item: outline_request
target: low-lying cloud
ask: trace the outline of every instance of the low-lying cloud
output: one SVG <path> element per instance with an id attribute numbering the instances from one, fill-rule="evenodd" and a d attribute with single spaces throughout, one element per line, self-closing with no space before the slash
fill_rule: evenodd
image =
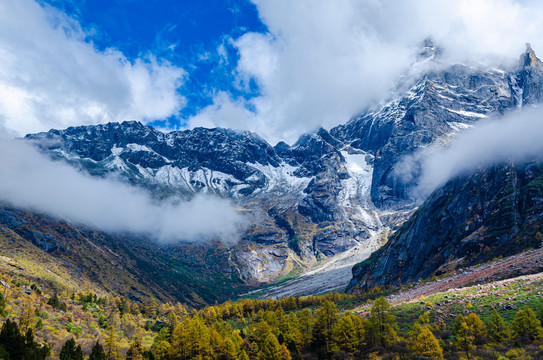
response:
<path id="1" fill-rule="evenodd" d="M 400 161 L 395 168 L 396 173 L 407 185 L 414 180 L 417 184 L 413 191 L 413 196 L 422 200 L 438 187 L 453 177 L 469 174 L 483 167 L 488 167 L 503 162 L 520 163 L 536 159 L 543 160 L 543 109 L 537 107 L 511 113 L 501 118 L 484 120 L 477 123 L 476 127 L 468 130 L 461 134 L 448 146 L 436 143 L 409 156 Z"/>
<path id="2" fill-rule="evenodd" d="M 115 180 L 95 178 L 79 172 L 67 164 L 51 160 L 24 141 L 0 138 L 0 162 L 2 166 L 2 174 L 0 178 L 0 199 L 18 207 L 38 211 L 76 223 L 115 233 L 131 233 L 150 236 L 164 242 L 183 241 L 193 242 L 217 237 L 228 244 L 237 240 L 245 219 L 227 200 L 204 196 L 198 196 L 189 202 L 171 201 L 158 204 L 143 190 Z"/>

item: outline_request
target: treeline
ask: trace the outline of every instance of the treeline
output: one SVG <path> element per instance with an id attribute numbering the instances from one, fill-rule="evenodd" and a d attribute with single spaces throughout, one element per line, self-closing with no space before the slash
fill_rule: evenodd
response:
<path id="1" fill-rule="evenodd" d="M 341 310 L 354 302 L 360 304 L 360 299 L 350 295 L 333 293 L 320 296 L 300 297 L 287 297 L 276 300 L 241 299 L 196 310 L 180 304 L 160 303 L 154 299 L 143 303 L 116 296 L 98 296 L 92 293 L 78 294 L 46 294 L 40 291 L 29 294 L 17 286 L 6 292 L 7 298 L 0 294 L 0 313 L 4 318 L 0 334 L 0 359 L 7 360 L 23 359 L 107 360 L 180 360 L 191 359 L 216 360 L 256 359 L 260 360 L 291 359 L 413 359 L 526 360 L 543 358 L 543 302 L 535 310 L 528 307 L 518 310 L 510 322 L 504 320 L 496 309 L 485 322 L 468 306 L 456 317 L 439 320 L 435 313 L 428 314 L 419 308 L 406 319 L 405 313 L 391 307 L 383 297 L 370 301 L 368 306 L 359 308 L 360 313 Z M 394 313 L 401 315 L 402 332 Z"/>
<path id="2" fill-rule="evenodd" d="M 336 303 L 346 299 L 345 295 L 330 294 L 320 297 L 261 300 L 246 299 L 208 307 L 199 311 L 173 306 L 159 305 L 155 315 L 139 325 L 153 327 L 155 335 L 148 345 L 142 343 L 142 329 L 135 329 L 129 348 L 124 352 L 118 349 L 118 332 L 114 323 L 106 324 L 105 338 L 95 340 L 91 349 L 84 351 L 76 334 L 65 341 L 58 352 L 52 352 L 50 345 L 38 343 L 34 338 L 33 327 L 26 324 L 24 332 L 16 322 L 8 318 L 3 324 L 0 334 L 0 359 L 45 359 L 49 357 L 64 360 L 104 360 L 108 359 L 153 360 L 238 360 L 254 359 L 263 360 L 319 359 L 445 359 L 495 360 L 543 358 L 543 308 L 538 309 L 538 314 L 528 307 L 518 310 L 511 323 L 507 323 L 495 309 L 486 324 L 476 313 L 459 314 L 450 325 L 440 321 L 431 321 L 427 313 L 423 313 L 412 325 L 408 334 L 398 334 L 398 325 L 388 302 L 382 297 L 373 302 L 370 310 L 363 314 L 338 310 Z M 133 316 L 129 311 L 137 309 L 124 299 L 110 300 L 108 304 L 122 314 L 121 319 Z M 86 307 L 95 307 L 99 299 L 81 297 Z M 100 303 L 105 305 L 107 300 L 101 299 Z"/>

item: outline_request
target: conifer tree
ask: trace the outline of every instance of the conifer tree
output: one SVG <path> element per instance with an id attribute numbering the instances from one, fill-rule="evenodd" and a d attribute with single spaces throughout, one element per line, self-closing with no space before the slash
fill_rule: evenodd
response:
<path id="1" fill-rule="evenodd" d="M 227 339 L 226 337 L 221 345 L 221 349 L 220 353 L 221 355 L 219 359 L 222 360 L 236 360 L 237 358 L 237 351 L 236 347 L 234 343 L 231 339 L 227 337 Z"/>
<path id="2" fill-rule="evenodd" d="M 155 354 L 157 359 L 164 359 L 168 358 L 168 355 L 170 351 L 171 346 L 169 342 L 163 340 L 156 346 L 155 350 Z"/>
<path id="3" fill-rule="evenodd" d="M 331 354 L 337 350 L 333 337 L 333 330 L 338 318 L 337 313 L 337 307 L 330 301 L 326 301 L 315 313 L 316 319 L 313 328 L 313 345 L 327 355 Z"/>
<path id="4" fill-rule="evenodd" d="M 136 341 L 131 344 L 131 345 L 127 351 L 126 356 L 126 360 L 142 360 L 143 358 L 141 344 L 138 342 L 140 341 Z"/>
<path id="5" fill-rule="evenodd" d="M 443 360 L 443 351 L 439 344 L 438 340 L 435 337 L 427 325 L 420 325 L 419 323 L 415 323 L 412 331 L 410 334 L 410 341 L 409 348 L 413 353 L 421 356 L 427 358 L 438 360 Z"/>
<path id="6" fill-rule="evenodd" d="M 82 350 L 81 345 L 78 345 L 75 350 L 73 358 L 75 360 L 83 360 L 84 357 L 83 354 Z"/>
<path id="7" fill-rule="evenodd" d="M 59 354 L 59 359 L 62 360 L 75 360 L 76 346 L 75 340 L 73 338 L 69 338 L 63 345 Z"/>
<path id="8" fill-rule="evenodd" d="M 515 337 L 524 340 L 532 340 L 538 339 L 543 337 L 543 329 L 540 323 L 532 309 L 527 306 L 523 307 L 525 308 L 519 310 L 515 315 L 512 324 L 511 328 Z"/>
<path id="9" fill-rule="evenodd" d="M 304 345 L 308 345 L 311 341 L 312 337 L 312 330 L 314 319 L 311 310 L 306 308 L 299 312 L 299 327 L 301 332 Z"/>
<path id="10" fill-rule="evenodd" d="M 395 318 L 391 313 L 390 305 L 389 304 L 384 297 L 376 299 L 371 309 L 371 314 L 369 320 L 369 328 L 367 332 L 368 337 L 373 345 L 379 345 L 385 347 L 395 343 L 397 336 L 395 331 L 396 325 Z"/>
<path id="11" fill-rule="evenodd" d="M 107 336 L 105 341 L 106 347 L 106 353 L 108 357 L 112 355 L 115 351 L 116 345 L 117 345 L 116 340 L 116 336 L 115 329 L 111 324 L 107 329 Z"/>
<path id="12" fill-rule="evenodd" d="M 502 343 L 508 340 L 510 336 L 510 334 L 508 326 L 504 320 L 497 311 L 498 310 L 494 309 L 491 315 L 491 317 L 487 325 L 488 335 L 490 341 L 498 343 Z"/>
<path id="13" fill-rule="evenodd" d="M 90 357 L 89 355 L 89 360 L 106 360 L 106 355 L 104 351 L 103 346 L 99 343 L 98 339 L 93 347 L 92 346 Z"/>
<path id="14" fill-rule="evenodd" d="M 334 340 L 339 349 L 349 354 L 353 354 L 360 349 L 364 335 L 364 331 L 362 321 L 359 316 L 354 315 L 350 312 L 346 312 L 338 321 L 333 331 L 334 335 Z"/>
<path id="15" fill-rule="evenodd" d="M 60 307 L 60 301 L 57 293 L 55 292 L 53 296 L 48 300 L 47 304 L 51 306 L 56 309 Z"/>
<path id="16" fill-rule="evenodd" d="M 239 355 L 238 358 L 238 360 L 249 360 L 249 356 L 247 354 L 244 350 L 242 350 Z"/>
<path id="17" fill-rule="evenodd" d="M 16 359 L 25 359 L 40 360 L 44 359 L 50 354 L 50 347 L 43 346 L 35 341 L 33 333 L 31 329 L 27 330 L 26 335 L 21 333 L 17 324 L 9 319 L 5 320 L 0 331 L 0 354 L 3 358 Z"/>
<path id="18" fill-rule="evenodd" d="M 6 301 L 4 295 L 0 293 L 0 316 L 2 316 L 4 312 L 6 305 Z"/>
<path id="19" fill-rule="evenodd" d="M 256 359 L 261 360 L 286 360 L 285 357 L 284 350 L 279 343 L 276 336 L 272 333 L 269 333 L 266 338 L 261 347 Z"/>
<path id="20" fill-rule="evenodd" d="M 467 360 L 469 360 L 470 356 L 469 351 L 474 348 L 473 344 L 474 340 L 474 336 L 472 335 L 469 327 L 461 313 L 455 319 L 452 332 L 453 336 L 453 343 L 459 350 L 467 352 L 466 353 Z"/>
<path id="21" fill-rule="evenodd" d="M 487 330 L 485 325 L 477 314 L 471 312 L 465 319 L 472 336 L 474 337 L 474 344 L 480 345 L 485 343 L 487 334 Z"/>
<path id="22" fill-rule="evenodd" d="M 262 318 L 255 324 L 255 326 L 251 328 L 251 332 L 249 337 L 251 342 L 252 342 L 256 343 L 259 347 L 263 344 L 267 337 L 269 333 L 272 333 L 272 327 L 268 324 L 269 323 Z"/>
<path id="23" fill-rule="evenodd" d="M 170 356 L 175 359 L 192 359 L 200 357 L 207 358 L 211 352 L 210 345 L 210 331 L 205 325 L 203 320 L 198 316 L 191 319 L 186 319 L 176 327 L 172 336 L 172 341 L 170 351 Z"/>

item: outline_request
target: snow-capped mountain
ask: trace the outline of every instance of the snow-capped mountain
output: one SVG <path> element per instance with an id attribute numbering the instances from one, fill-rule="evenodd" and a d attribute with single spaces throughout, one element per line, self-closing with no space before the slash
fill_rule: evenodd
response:
<path id="1" fill-rule="evenodd" d="M 448 66 L 440 62 L 440 50 L 430 42 L 425 42 L 411 73 L 400 82 L 393 98 L 354 117 L 349 121 L 328 131 L 324 129 L 303 136 L 292 146 L 282 142 L 272 146 L 256 134 L 225 129 L 207 129 L 203 128 L 165 133 L 136 122 L 112 123 L 104 125 L 74 127 L 26 136 L 50 157 L 64 160 L 94 176 L 115 175 L 133 184 L 151 190 L 158 200 L 174 195 L 187 199 L 199 193 L 206 193 L 231 199 L 252 221 L 241 236 L 241 240 L 228 254 L 230 263 L 246 282 L 267 282 L 292 272 L 305 269 L 325 257 L 330 257 L 354 247 L 375 250 L 381 245 L 376 235 L 384 227 L 395 228 L 416 205 L 407 190 L 412 184 L 406 184 L 394 174 L 394 166 L 403 156 L 437 141 L 447 142 L 457 133 L 494 114 L 501 114 L 513 108 L 539 102 L 543 97 L 543 67 L 530 47 L 521 57 L 521 67 L 512 69 L 498 69 L 458 64 Z"/>

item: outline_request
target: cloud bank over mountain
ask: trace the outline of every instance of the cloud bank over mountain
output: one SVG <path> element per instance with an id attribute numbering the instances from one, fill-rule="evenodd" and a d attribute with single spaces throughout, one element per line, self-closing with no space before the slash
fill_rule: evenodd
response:
<path id="1" fill-rule="evenodd" d="M 421 41 L 429 36 L 445 49 L 446 58 L 456 62 L 474 61 L 496 64 L 511 61 L 522 51 L 525 42 L 530 42 L 536 51 L 543 49 L 542 4 L 536 1 L 484 0 L 478 2 L 447 0 L 364 1 L 352 0 L 333 2 L 322 0 L 255 0 L 261 21 L 266 25 L 268 33 L 248 32 L 239 37 L 225 40 L 236 50 L 236 55 L 225 53 L 222 44 L 217 50 L 217 58 L 236 64 L 233 83 L 223 88 L 210 89 L 204 96 L 211 96 L 214 102 L 183 123 L 189 126 L 218 126 L 256 131 L 272 142 L 279 140 L 295 141 L 300 134 L 322 126 L 328 127 L 346 121 L 354 114 L 387 96 L 400 75 L 406 71 Z M 179 90 L 184 80 L 191 76 L 190 71 L 153 55 L 152 50 L 131 61 L 113 46 L 102 52 L 93 46 L 92 38 L 97 29 L 83 29 L 77 20 L 52 7 L 29 0 L 0 1 L 0 111 L 5 127 L 20 134 L 83 124 L 95 124 L 113 121 L 136 120 L 147 122 L 178 116 L 181 109 L 192 106 Z M 229 80 L 232 74 L 214 72 L 216 76 Z M 254 94 L 257 88 L 256 96 L 239 97 L 239 91 Z"/>
<path id="2" fill-rule="evenodd" d="M 543 110 L 537 107 L 519 111 L 513 112 L 501 118 L 482 120 L 473 128 L 462 133 L 448 146 L 436 143 L 404 158 L 395 168 L 395 172 L 407 185 L 414 182 L 418 184 L 413 188 L 413 196 L 424 200 L 431 192 L 453 177 L 469 174 L 479 169 L 505 162 L 521 163 L 533 160 L 543 160 Z"/>
<path id="3" fill-rule="evenodd" d="M 329 127 L 348 120 L 351 116 L 377 101 L 387 97 L 396 80 L 407 70 L 419 45 L 425 38 L 430 37 L 445 49 L 445 62 L 484 62 L 497 65 L 514 60 L 523 50 L 526 42 L 531 42 L 536 52 L 543 47 L 543 27 L 539 25 L 543 10 L 543 4 L 533 1 L 489 0 L 477 1 L 455 0 L 357 1 L 353 0 L 336 2 L 313 0 L 292 1 L 282 0 L 255 0 L 262 21 L 269 28 L 269 34 L 248 33 L 232 41 L 239 51 L 239 61 L 237 65 L 238 87 L 249 87 L 253 82 L 259 85 L 260 95 L 247 101 L 232 98 L 227 92 L 215 93 L 214 104 L 204 109 L 189 122 L 193 126 L 221 126 L 248 129 L 258 132 L 270 141 L 285 140 L 293 143 L 299 134 L 320 126 Z"/>
<path id="4" fill-rule="evenodd" d="M 16 206 L 41 212 L 63 219 L 113 233 L 131 233 L 150 236 L 162 242 L 187 241 L 200 241 L 208 239 L 219 238 L 228 244 L 237 241 L 241 227 L 246 221 L 228 200 L 205 196 L 197 196 L 188 202 L 169 200 L 160 202 L 154 201 L 146 191 L 112 179 L 101 179 L 84 174 L 65 163 L 51 160 L 25 141 L 0 138 L 0 161 L 2 165 L 2 175 L 0 179 L 0 199 Z"/>

